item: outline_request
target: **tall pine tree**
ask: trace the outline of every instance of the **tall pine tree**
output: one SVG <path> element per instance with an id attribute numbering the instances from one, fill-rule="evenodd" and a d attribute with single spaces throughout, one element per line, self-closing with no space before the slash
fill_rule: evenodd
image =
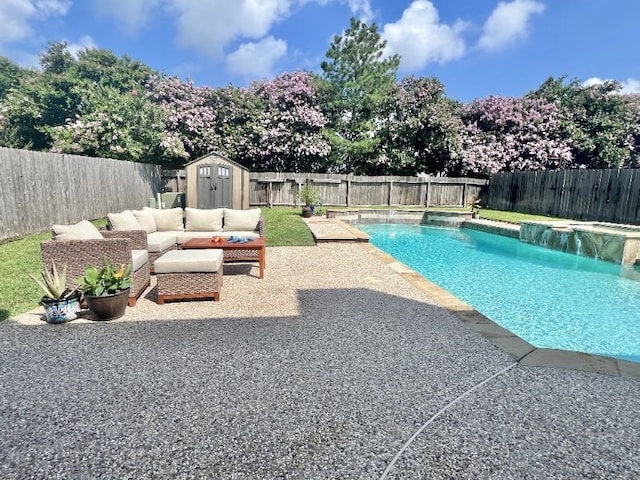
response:
<path id="1" fill-rule="evenodd" d="M 321 63 L 326 97 L 325 114 L 329 120 L 327 135 L 332 147 L 331 162 L 331 169 L 336 171 L 363 174 L 374 172 L 380 155 L 380 126 L 384 119 L 390 96 L 389 92 L 395 84 L 400 58 L 397 54 L 383 58 L 386 42 L 382 40 L 375 23 L 369 25 L 352 17 L 349 29 L 341 36 L 335 36 L 326 54 L 327 60 Z"/>

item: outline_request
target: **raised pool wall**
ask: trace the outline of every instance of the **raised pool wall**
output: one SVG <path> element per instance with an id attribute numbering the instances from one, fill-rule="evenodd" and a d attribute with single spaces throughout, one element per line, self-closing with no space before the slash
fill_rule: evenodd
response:
<path id="1" fill-rule="evenodd" d="M 640 227 L 635 226 L 593 222 L 556 221 L 551 222 L 524 221 L 520 225 L 520 241 L 561 251 L 626 265 L 634 265 L 640 257 Z"/>
<path id="2" fill-rule="evenodd" d="M 335 218 L 344 221 L 353 225 L 360 224 L 373 224 L 377 223 L 400 224 L 425 224 L 452 227 L 460 227 L 465 220 L 471 219 L 471 212 L 456 212 L 413 210 L 394 210 L 370 209 L 333 210 L 329 209 L 327 212 L 327 218 Z"/>
<path id="3" fill-rule="evenodd" d="M 523 242 L 561 251 L 625 265 L 635 265 L 640 258 L 640 226 L 615 224 L 599 222 L 557 221 L 523 221 L 520 225 L 506 224 L 479 219 L 473 219 L 471 212 L 456 212 L 421 210 L 393 210 L 373 209 L 327 210 L 327 218 L 335 218 L 353 225 L 378 223 L 401 224 L 418 224 L 458 228 L 463 227 L 516 238 Z"/>

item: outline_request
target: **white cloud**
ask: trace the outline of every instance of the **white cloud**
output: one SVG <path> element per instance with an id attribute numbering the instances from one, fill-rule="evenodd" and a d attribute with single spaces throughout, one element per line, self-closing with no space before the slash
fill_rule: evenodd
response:
<path id="1" fill-rule="evenodd" d="M 348 4 L 352 14 L 357 17 L 362 21 L 367 23 L 371 22 L 374 16 L 372 8 L 369 0 L 348 0 Z"/>
<path id="2" fill-rule="evenodd" d="M 245 43 L 239 46 L 237 50 L 228 55 L 226 59 L 227 68 L 232 73 L 244 76 L 262 78 L 271 76 L 274 63 L 285 55 L 287 50 L 287 44 L 284 40 L 276 39 L 272 36 L 268 36 L 256 42 Z"/>
<path id="3" fill-rule="evenodd" d="M 640 80 L 632 78 L 627 78 L 627 81 L 618 82 L 622 85 L 619 93 L 624 94 L 631 94 L 640 93 Z M 604 84 L 607 81 L 612 81 L 609 79 L 604 80 L 598 77 L 591 77 L 583 82 L 581 86 L 587 87 Z"/>
<path id="4" fill-rule="evenodd" d="M 146 22 L 153 8 L 160 6 L 164 0 L 94 0 L 94 5 L 97 11 L 100 15 L 114 19 L 121 24 L 125 31 L 134 32 L 141 28 Z"/>
<path id="5" fill-rule="evenodd" d="M 178 34 L 179 40 L 182 45 L 196 48 L 207 55 L 218 58 L 222 56 L 225 48 L 230 42 L 237 38 L 252 39 L 260 39 L 268 33 L 273 24 L 287 16 L 293 0 L 264 0 L 260 2 L 253 0 L 217 0 L 213 2 L 197 0 L 171 0 L 172 8 L 177 12 Z"/>
<path id="6" fill-rule="evenodd" d="M 588 87 L 602 84 L 606 81 L 598 77 L 591 77 L 583 82 L 581 86 Z"/>
<path id="7" fill-rule="evenodd" d="M 625 94 L 640 93 L 640 80 L 632 78 L 628 78 L 625 82 L 621 82 L 622 86 L 621 93 Z"/>
<path id="8" fill-rule="evenodd" d="M 394 23 L 385 24 L 382 33 L 382 38 L 387 41 L 386 55 L 397 54 L 401 56 L 400 70 L 413 71 L 421 69 L 429 63 L 434 62 L 444 63 L 461 57 L 465 51 L 465 44 L 460 34 L 467 27 L 464 22 L 458 21 L 452 26 L 440 23 L 438 12 L 432 2 L 427 0 L 414 0 L 411 4 L 403 13 L 401 19 Z"/>
<path id="9" fill-rule="evenodd" d="M 76 42 L 67 41 L 67 48 L 72 55 L 77 58 L 80 51 L 86 49 L 92 49 L 97 48 L 97 44 L 92 37 L 88 35 L 84 35 Z"/>
<path id="10" fill-rule="evenodd" d="M 32 32 L 31 22 L 45 19 L 51 16 L 62 15 L 66 14 L 71 5 L 71 0 L 0 0 L 0 44 L 13 42 L 22 40 L 28 37 Z"/>
<path id="11" fill-rule="evenodd" d="M 481 48 L 488 51 L 501 49 L 526 36 L 529 29 L 529 23 L 532 15 L 536 14 L 540 14 L 544 11 L 545 7 L 543 3 L 532 0 L 514 0 L 508 3 L 500 2 L 485 22 L 483 28 L 483 32 L 478 45 Z"/>

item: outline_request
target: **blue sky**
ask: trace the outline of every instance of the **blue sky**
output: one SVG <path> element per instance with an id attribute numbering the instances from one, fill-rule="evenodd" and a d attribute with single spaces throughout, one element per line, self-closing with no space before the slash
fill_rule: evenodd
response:
<path id="1" fill-rule="evenodd" d="M 443 83 L 449 96 L 463 102 L 492 95 L 520 96 L 537 87 L 549 76 L 563 76 L 589 83 L 612 79 L 622 82 L 625 92 L 640 92 L 640 52 L 637 22 L 640 17 L 640 0 L 400 0 L 0 0 L 0 54 L 24 66 L 37 66 L 37 57 L 51 41 L 67 41 L 73 49 L 99 47 L 140 60 L 155 70 L 214 87 L 232 84 L 243 87 L 253 80 L 269 79 L 280 73 L 302 69 L 320 72 L 320 66 L 333 36 L 346 30 L 351 16 L 377 24 L 390 53 L 399 53 L 402 59 L 399 75 L 435 76 Z"/>

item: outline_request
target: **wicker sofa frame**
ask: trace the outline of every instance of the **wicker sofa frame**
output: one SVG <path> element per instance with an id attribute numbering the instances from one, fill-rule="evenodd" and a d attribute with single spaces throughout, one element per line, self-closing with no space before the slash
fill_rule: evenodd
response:
<path id="1" fill-rule="evenodd" d="M 41 242 L 41 248 L 43 264 L 48 269 L 53 262 L 59 268 L 67 265 L 67 286 L 72 288 L 76 279 L 82 276 L 87 266 L 94 266 L 100 268 L 104 259 L 118 265 L 131 263 L 131 251 L 135 249 L 147 250 L 147 241 L 146 232 L 141 231 L 100 231 L 105 239 L 77 240 L 48 240 Z M 150 284 L 150 263 L 149 262 L 132 273 L 132 285 L 129 296 L 128 305 L 135 306 L 137 299 Z"/>
<path id="2" fill-rule="evenodd" d="M 259 252 L 256 250 L 238 250 L 234 251 L 225 251 L 224 256 L 224 262 L 257 261 Z M 158 252 L 149 252 L 149 263 L 151 267 L 151 273 L 153 273 L 153 265 L 156 260 L 167 252 L 180 248 L 178 244 L 174 244 L 163 250 Z M 260 237 L 265 237 L 265 220 L 264 216 L 260 216 L 254 232 L 258 233 Z M 116 232 L 122 234 L 136 232 L 136 238 L 145 237 L 145 243 L 146 241 L 146 232 L 142 230 L 119 231 L 109 230 L 100 230 L 104 235 L 104 232 Z M 212 237 L 220 233 L 221 232 L 211 232 Z M 110 224 L 106 227 L 110 228 Z"/>

